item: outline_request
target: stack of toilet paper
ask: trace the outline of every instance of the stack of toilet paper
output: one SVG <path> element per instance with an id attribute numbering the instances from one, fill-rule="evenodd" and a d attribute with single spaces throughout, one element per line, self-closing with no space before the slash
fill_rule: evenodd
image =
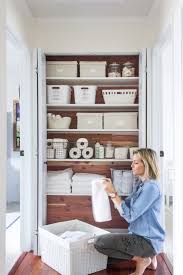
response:
<path id="1" fill-rule="evenodd" d="M 54 171 L 48 172 L 47 189 L 47 194 L 52 195 L 66 194 L 70 194 L 71 192 L 71 188 L 72 178 L 73 172 L 71 168 L 66 169 L 61 171 Z"/>
<path id="2" fill-rule="evenodd" d="M 91 195 L 92 191 L 91 187 L 91 183 L 93 180 L 102 179 L 104 178 L 104 176 L 96 174 L 88 173 L 75 173 L 73 177 L 72 178 L 72 193 L 77 194 Z"/>
<path id="3" fill-rule="evenodd" d="M 69 155 L 71 159 L 78 159 L 82 157 L 85 159 L 89 159 L 93 157 L 93 148 L 88 146 L 88 140 L 85 138 L 79 138 L 76 142 L 76 147 L 71 148 L 69 152 Z"/>

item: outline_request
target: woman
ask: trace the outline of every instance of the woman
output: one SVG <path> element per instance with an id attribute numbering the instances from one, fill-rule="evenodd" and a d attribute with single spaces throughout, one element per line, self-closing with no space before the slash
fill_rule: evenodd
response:
<path id="1" fill-rule="evenodd" d="M 103 235 L 96 238 L 95 243 L 95 248 L 100 252 L 113 258 L 124 259 L 133 259 L 136 263 L 136 271 L 130 275 L 142 275 L 148 266 L 155 270 L 157 266 L 157 262 L 156 255 L 160 253 L 164 239 L 165 233 L 160 224 L 161 216 L 161 210 L 162 196 L 158 182 L 159 175 L 159 171 L 157 163 L 156 154 L 152 149 L 144 148 L 135 151 L 133 155 L 132 170 L 134 176 L 138 178 L 134 191 L 130 196 L 123 200 L 118 196 L 114 187 L 110 179 L 104 179 L 104 187 L 106 191 L 111 198 L 115 206 L 118 210 L 120 214 L 129 224 L 128 231 L 129 229 L 129 234 L 114 233 Z"/>

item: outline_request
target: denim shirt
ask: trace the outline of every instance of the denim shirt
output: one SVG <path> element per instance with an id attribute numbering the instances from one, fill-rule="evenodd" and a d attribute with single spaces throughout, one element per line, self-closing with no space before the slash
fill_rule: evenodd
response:
<path id="1" fill-rule="evenodd" d="M 157 254 L 161 252 L 163 242 L 165 237 L 165 233 L 160 223 L 161 219 L 161 212 L 162 196 L 157 180 L 146 180 L 143 182 L 137 182 L 134 192 L 121 203 L 121 208 L 119 211 L 121 216 L 129 223 L 129 228 L 128 226 L 129 233 L 134 233 L 134 234 L 142 236 L 147 239 L 151 241 L 152 246 Z"/>

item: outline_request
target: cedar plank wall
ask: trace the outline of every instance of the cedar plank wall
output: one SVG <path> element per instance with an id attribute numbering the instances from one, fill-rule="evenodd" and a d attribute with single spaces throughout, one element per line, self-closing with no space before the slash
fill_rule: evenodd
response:
<path id="1" fill-rule="evenodd" d="M 61 221 L 64 221 L 76 218 L 102 228 L 127 228 L 128 225 L 125 220 L 121 218 L 111 202 L 112 216 L 112 222 L 96 223 L 93 218 L 91 204 L 91 197 L 79 195 L 75 196 L 63 195 L 47 195 L 47 222 L 48 224 Z M 71 167 L 74 172 L 83 172 L 96 173 L 110 177 L 110 168 L 119 169 L 131 169 L 129 163 L 123 163 L 123 164 L 114 162 L 102 163 L 96 162 L 96 163 L 87 161 L 83 162 L 50 162 L 48 160 L 48 171 L 61 170 Z M 81 134 L 77 133 L 73 134 L 55 133 L 48 133 L 48 138 L 54 138 L 58 137 L 67 139 L 71 142 L 75 142 L 80 137 L 85 137 L 90 141 L 90 145 L 94 145 L 98 141 L 105 145 L 108 141 L 112 141 L 113 146 L 138 146 L 138 136 L 128 135 L 124 136 L 119 134 L 103 134 L 95 133 Z M 138 70 L 139 66 L 139 55 L 123 55 L 125 56 L 118 55 L 110 56 L 100 55 L 63 56 L 47 56 L 47 61 L 107 61 L 108 64 L 114 62 L 123 64 L 127 61 L 132 61 L 135 65 L 136 76 L 140 75 Z M 52 110 L 51 112 L 55 114 L 59 114 L 62 116 L 72 116 L 72 122 L 70 128 L 77 128 L 76 111 L 64 111 Z M 96 95 L 96 104 L 103 104 L 104 102 L 100 86 L 98 86 Z M 56 84 L 53 80 L 48 80 L 47 84 L 53 85 Z M 74 103 L 74 99 L 73 90 L 72 91 L 71 103 Z M 78 67 L 78 76 L 80 75 L 79 66 Z M 96 111 L 89 111 L 92 112 L 103 112 L 98 110 Z M 124 88 L 132 88 L 130 85 Z M 138 95 L 135 102 L 138 103 Z M 106 90 L 112 87 L 110 87 L 105 87 Z M 122 89 L 122 86 L 117 87 Z M 107 75 L 107 68 L 106 70 L 106 77 Z"/>

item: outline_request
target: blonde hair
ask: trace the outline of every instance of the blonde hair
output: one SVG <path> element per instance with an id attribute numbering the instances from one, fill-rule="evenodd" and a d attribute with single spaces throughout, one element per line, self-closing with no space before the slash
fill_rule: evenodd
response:
<path id="1" fill-rule="evenodd" d="M 155 179 L 155 180 L 159 179 L 160 175 L 160 173 L 157 159 L 157 155 L 155 151 L 149 148 L 141 148 L 134 151 L 133 154 L 138 154 L 144 164 L 145 169 L 144 176 L 151 179 Z"/>

